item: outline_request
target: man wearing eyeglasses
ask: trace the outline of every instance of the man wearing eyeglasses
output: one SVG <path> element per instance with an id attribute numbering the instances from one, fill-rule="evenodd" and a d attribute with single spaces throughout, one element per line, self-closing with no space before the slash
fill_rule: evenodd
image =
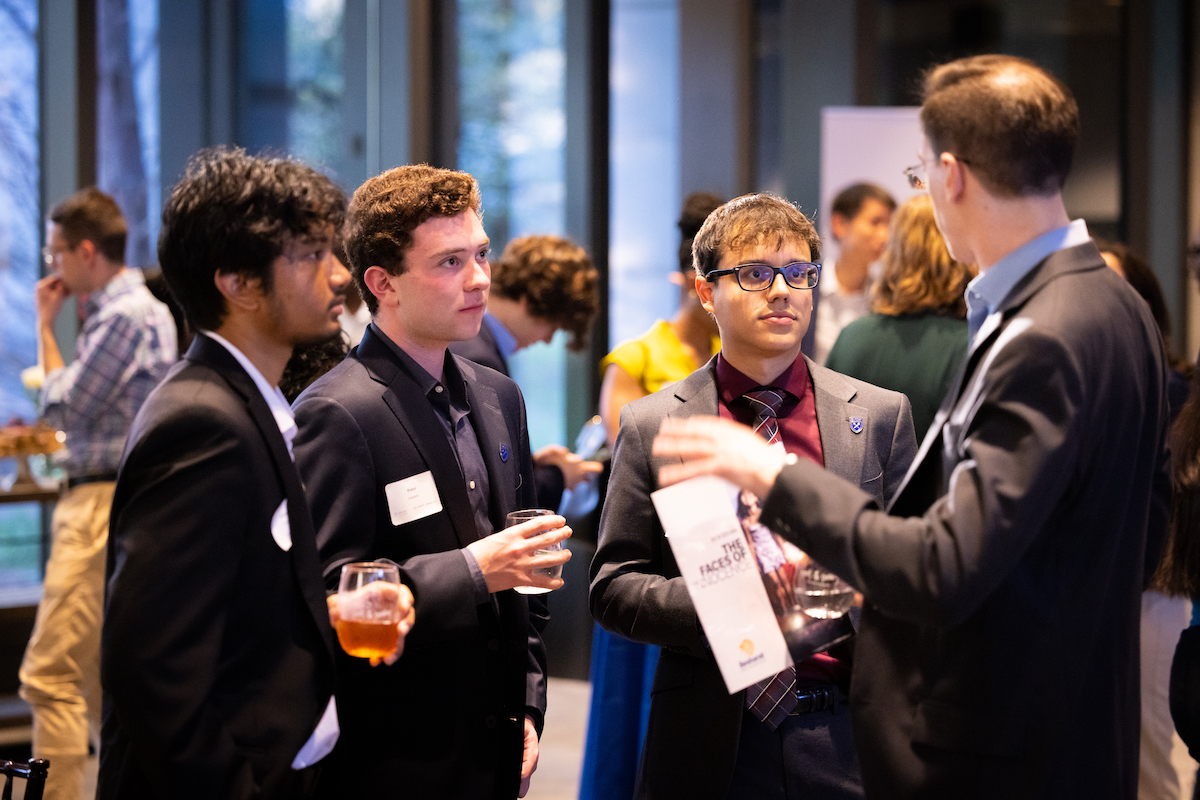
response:
<path id="1" fill-rule="evenodd" d="M 61 463 L 67 475 L 66 488 L 57 502 L 52 522 L 52 545 L 35 627 L 20 667 L 21 696 L 31 705 L 33 720 L 33 755 L 53 762 L 44 797 L 79 799 L 89 742 L 99 742 L 100 708 L 100 633 L 109 514 L 121 452 L 134 416 L 177 356 L 175 324 L 168 308 L 149 293 L 140 270 L 125 267 L 126 222 L 115 200 L 95 188 L 86 188 L 54 207 L 46 223 L 47 241 L 43 254 L 48 274 L 35 287 L 39 364 L 44 374 L 40 401 L 42 421 L 65 434 L 66 453 Z M 78 296 L 85 316 L 71 364 L 64 362 L 53 328 L 68 296 Z"/>
<path id="2" fill-rule="evenodd" d="M 980 267 L 966 294 L 970 342 L 966 363 L 929 429 L 913 467 L 885 514 L 876 498 L 801 461 L 790 464 L 764 447 L 751 432 L 712 418 L 664 425 L 652 452 L 682 458 L 659 476 L 666 483 L 714 472 L 764 497 L 762 520 L 864 593 L 866 603 L 857 642 L 853 697 L 854 721 L 868 795 L 883 798 L 1132 798 L 1137 794 L 1139 743 L 1139 614 L 1142 589 L 1156 562 L 1170 498 L 1163 445 L 1168 410 L 1163 342 L 1147 306 L 1103 261 L 1082 220 L 1070 221 L 1061 195 L 1079 133 L 1079 112 L 1068 87 L 1031 62 L 1008 56 L 979 56 L 944 64 L 928 73 L 921 116 L 924 135 L 915 179 L 929 191 L 938 225 L 954 259 Z"/>
<path id="3" fill-rule="evenodd" d="M 704 367 L 673 386 L 627 405 L 623 411 L 592 575 L 590 602 L 593 614 L 603 626 L 632 640 L 662 646 L 652 691 L 652 705 L 635 795 L 642 798 L 862 797 L 862 787 L 846 702 L 850 666 L 847 651 L 821 653 L 800 663 L 786 680 L 786 698 L 775 715 L 758 703 L 760 690 L 728 693 L 650 499 L 666 460 L 651 455 L 650 444 L 664 419 L 709 414 L 754 425 L 764 406 L 772 406 L 768 428 L 790 456 L 825 468 L 881 501 L 897 488 L 916 450 L 909 401 L 903 396 L 824 369 L 801 354 L 801 343 L 810 322 L 813 290 L 820 278 L 818 235 L 809 221 L 788 201 L 764 193 L 735 199 L 711 213 L 693 244 L 696 292 L 720 328 L 722 351 Z M 763 574 L 779 574 L 785 551 L 780 547 L 768 570 L 765 556 L 757 555 Z M 772 535 L 759 533 L 756 554 L 771 546 Z"/>

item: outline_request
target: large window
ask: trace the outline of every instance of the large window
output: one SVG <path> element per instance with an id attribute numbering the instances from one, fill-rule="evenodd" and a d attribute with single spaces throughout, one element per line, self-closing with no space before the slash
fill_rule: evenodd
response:
<path id="1" fill-rule="evenodd" d="M 0 220 L 0 350 L 0 425 L 14 419 L 32 421 L 36 410 L 21 381 L 20 371 L 36 363 L 35 319 L 32 301 L 34 283 L 38 279 L 40 239 L 38 113 L 38 0 L 0 0 Z M 0 589 L 36 583 L 40 580 L 40 512 L 35 504 L 0 505 Z M 16 463 L 0 460 L 0 482 L 7 484 L 15 475 Z"/>
<path id="2" fill-rule="evenodd" d="M 459 0 L 457 7 L 458 167 L 474 175 L 480 182 L 484 212 L 484 225 L 492 241 L 495 258 L 512 238 L 532 234 L 562 235 L 565 228 L 566 161 L 565 60 L 564 42 L 565 24 L 564 0 Z M 565 337 L 560 331 L 550 345 L 535 344 L 515 355 L 508 366 L 527 397 L 531 443 L 535 449 L 545 444 L 566 442 L 565 415 Z"/>

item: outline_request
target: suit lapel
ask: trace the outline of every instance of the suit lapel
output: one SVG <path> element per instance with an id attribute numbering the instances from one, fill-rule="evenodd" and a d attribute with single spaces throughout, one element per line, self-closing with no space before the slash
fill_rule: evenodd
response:
<path id="1" fill-rule="evenodd" d="M 305 493 L 281 432 L 265 399 L 249 375 L 236 360 L 222 345 L 206 336 L 197 335 L 187 354 L 188 359 L 207 365 L 220 374 L 234 391 L 246 402 L 248 412 L 264 439 L 278 479 L 284 490 L 293 545 L 288 552 L 291 565 L 304 598 L 330 655 L 334 656 L 333 637 L 321 577 L 322 573 L 316 547 L 316 538 Z"/>
<path id="2" fill-rule="evenodd" d="M 460 547 L 476 541 L 479 537 L 462 473 L 457 458 L 445 433 L 445 427 L 418 384 L 401 368 L 397 358 L 388 345 L 380 339 L 369 325 L 356 354 L 374 380 L 386 386 L 383 399 L 409 437 L 432 475 L 442 506 L 448 515 Z"/>
<path id="3" fill-rule="evenodd" d="M 473 428 L 487 469 L 490 489 L 489 500 L 489 510 L 493 528 L 498 531 L 504 528 L 507 514 L 514 502 L 517 488 L 509 477 L 514 471 L 507 466 L 507 460 L 517 458 L 514 442 L 510 440 L 508 427 L 494 389 L 476 381 L 473 367 L 463 359 L 457 361 L 466 381 Z"/>
<path id="4" fill-rule="evenodd" d="M 817 365 L 806 358 L 814 390 L 817 420 L 825 469 L 860 486 L 863 479 L 863 467 L 866 439 L 861 432 L 870 426 L 870 409 L 851 403 L 858 390 L 837 373 Z M 855 423 L 858 427 L 859 433 L 854 432 Z"/>

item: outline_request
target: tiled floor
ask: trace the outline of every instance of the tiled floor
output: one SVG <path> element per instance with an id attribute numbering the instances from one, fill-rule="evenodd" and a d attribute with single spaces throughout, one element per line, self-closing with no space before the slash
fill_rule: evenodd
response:
<path id="1" fill-rule="evenodd" d="M 527 800 L 577 800 L 578 790 L 590 697 L 590 684 L 582 681 L 551 678 L 549 682 L 547 716 L 542 738 L 539 766 L 533 778 Z M 88 771 L 85 776 L 85 798 L 94 798 L 97 761 L 89 758 Z M 18 787 L 15 797 L 20 800 L 22 793 Z"/>

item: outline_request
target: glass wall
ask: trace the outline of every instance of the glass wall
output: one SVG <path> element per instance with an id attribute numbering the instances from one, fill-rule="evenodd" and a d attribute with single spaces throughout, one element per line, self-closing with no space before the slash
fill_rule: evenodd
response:
<path id="1" fill-rule="evenodd" d="M 479 179 L 484 210 L 484 224 L 492 243 L 495 260 L 510 239 L 528 234 L 564 234 L 566 202 L 565 0 L 458 0 L 456 11 L 458 167 Z M 568 442 L 565 426 L 565 336 L 559 331 L 550 345 L 535 344 L 516 354 L 509 362 L 510 372 L 526 395 L 531 443 L 535 450 L 544 444 Z"/>
<path id="2" fill-rule="evenodd" d="M 0 339 L 0 426 L 15 419 L 31 423 L 36 411 L 19 378 L 22 370 L 36 364 L 35 317 L 32 300 L 34 284 L 39 277 L 41 229 L 39 204 L 38 81 L 38 0 L 3 0 L 0 4 L 0 221 Z M 0 589 L 39 582 L 40 576 L 39 552 L 40 514 L 35 504 L 0 505 Z M 15 477 L 15 461 L 0 459 L 0 483 L 6 484 Z"/>

